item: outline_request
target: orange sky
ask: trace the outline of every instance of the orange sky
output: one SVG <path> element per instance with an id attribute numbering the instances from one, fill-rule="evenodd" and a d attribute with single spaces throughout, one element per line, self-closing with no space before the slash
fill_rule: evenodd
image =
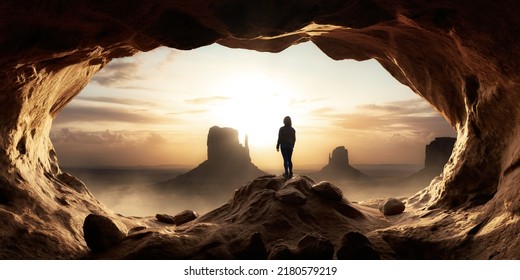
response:
<path id="1" fill-rule="evenodd" d="M 275 149 L 277 133 L 284 116 L 290 115 L 298 135 L 293 159 L 296 167 L 320 167 L 326 163 L 330 152 L 337 146 L 345 146 L 349 151 L 350 163 L 357 164 L 402 163 L 420 164 L 424 163 L 424 146 L 436 137 L 455 136 L 455 132 L 430 105 L 395 80 L 375 61 L 332 61 L 310 43 L 292 47 L 278 54 L 232 49 L 214 45 L 186 52 L 164 48 L 113 61 L 100 72 L 83 92 L 66 107 L 54 121 L 51 137 L 58 153 L 62 166 L 123 166 L 176 164 L 194 166 L 206 159 L 206 138 L 209 128 L 214 125 L 232 127 L 239 130 L 241 143 L 248 133 L 252 160 L 258 167 L 266 169 L 280 168 L 280 156 Z"/>

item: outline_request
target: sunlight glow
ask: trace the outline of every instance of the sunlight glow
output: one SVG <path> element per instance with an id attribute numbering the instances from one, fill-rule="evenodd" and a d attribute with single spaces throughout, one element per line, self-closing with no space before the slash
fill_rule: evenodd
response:
<path id="1" fill-rule="evenodd" d="M 291 105 L 294 97 L 294 93 L 288 85 L 265 74 L 252 71 L 237 73 L 226 78 L 212 88 L 212 93 L 216 96 L 223 97 L 216 106 L 211 107 L 212 117 L 219 126 L 226 126 L 236 128 L 239 132 L 241 142 L 247 133 L 249 137 L 249 143 L 258 147 L 275 146 L 277 138 L 277 128 L 283 125 L 282 120 L 286 115 L 290 115 L 301 122 L 300 114 L 297 107 Z"/>

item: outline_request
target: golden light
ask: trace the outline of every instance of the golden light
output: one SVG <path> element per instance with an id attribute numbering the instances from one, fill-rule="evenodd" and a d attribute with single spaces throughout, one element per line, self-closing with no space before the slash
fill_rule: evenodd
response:
<path id="1" fill-rule="evenodd" d="M 213 88 L 214 94 L 219 96 L 224 97 L 218 105 L 211 107 L 212 117 L 216 125 L 236 128 L 239 132 L 241 142 L 246 134 L 249 136 L 249 144 L 258 147 L 274 147 L 276 143 L 277 139 L 278 128 L 283 125 L 282 121 L 285 116 L 289 115 L 294 118 L 298 118 L 297 108 L 293 108 L 292 104 L 294 94 L 289 86 L 263 73 L 251 72 L 241 72 L 225 78 Z"/>

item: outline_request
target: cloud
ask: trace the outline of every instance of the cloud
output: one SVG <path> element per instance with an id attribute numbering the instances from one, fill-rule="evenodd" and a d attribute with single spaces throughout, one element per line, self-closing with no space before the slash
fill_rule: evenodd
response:
<path id="1" fill-rule="evenodd" d="M 382 114 L 393 115 L 391 114 L 400 115 L 405 115 L 418 114 L 423 113 L 430 114 L 434 113 L 434 109 L 427 103 L 423 100 L 417 99 L 412 99 L 410 100 L 400 101 L 382 104 L 367 104 L 361 105 L 357 107 L 358 110 L 364 112 L 372 112 L 376 114 Z"/>
<path id="2" fill-rule="evenodd" d="M 173 49 L 167 49 L 169 50 L 166 56 L 165 61 L 166 63 L 170 63 L 174 62 L 174 61 L 177 57 L 179 55 L 180 51 Z"/>
<path id="3" fill-rule="evenodd" d="M 147 165 L 168 164 L 173 163 L 185 154 L 177 152 L 173 149 L 178 143 L 177 139 L 180 135 L 164 132 L 136 131 L 113 131 L 109 130 L 101 131 L 89 131 L 73 130 L 66 128 L 51 131 L 51 139 L 58 154 L 61 166 L 120 166 Z"/>
<path id="4" fill-rule="evenodd" d="M 140 69 L 140 64 L 136 61 L 128 61 L 114 60 L 102 69 L 98 74 L 93 77 L 92 81 L 101 85 L 109 87 L 120 85 L 127 81 L 131 81 L 140 80 L 143 78 L 138 74 Z"/>
<path id="5" fill-rule="evenodd" d="M 168 145 L 169 143 L 169 142 L 165 137 L 161 136 L 161 134 L 154 132 L 152 132 L 148 134 L 143 144 L 157 146 Z"/>
<path id="6" fill-rule="evenodd" d="M 113 122 L 136 123 L 162 124 L 174 122 L 175 120 L 165 115 L 156 114 L 153 110 L 141 109 L 142 110 L 130 109 L 86 106 L 82 105 L 71 105 L 66 107 L 65 107 L 54 121 L 54 124 L 64 124 L 78 122 Z"/>
<path id="7" fill-rule="evenodd" d="M 139 131 L 112 131 L 110 130 L 90 132 L 78 130 L 71 130 L 67 128 L 63 128 L 51 132 L 51 138 L 54 144 L 61 145 L 83 145 L 88 146 L 133 147 L 144 145 L 168 145 L 169 143 L 166 138 L 157 132 Z"/>
<path id="8" fill-rule="evenodd" d="M 101 144 L 107 141 L 100 135 L 96 134 L 92 134 L 84 132 L 73 132 L 66 128 L 56 131 L 51 132 L 50 136 L 54 143 L 59 144 L 64 143 L 87 144 Z"/>
<path id="9" fill-rule="evenodd" d="M 361 134 L 378 134 L 382 136 L 391 137 L 395 139 L 403 138 L 413 138 L 422 142 L 429 141 L 435 136 L 455 136 L 456 134 L 453 128 L 428 104 L 422 100 L 414 100 L 409 100 L 386 103 L 378 105 L 374 104 L 366 104 L 358 106 L 354 112 L 350 113 L 339 113 L 331 108 L 326 107 L 316 109 L 310 113 L 322 119 L 327 121 L 337 128 Z"/>
<path id="10" fill-rule="evenodd" d="M 75 99 L 79 100 L 95 102 L 103 103 L 118 104 L 128 105 L 135 106 L 158 107 L 161 106 L 158 104 L 153 102 L 134 99 L 122 98 L 113 97 L 101 96 L 94 97 L 86 96 L 79 96 Z"/>
<path id="11" fill-rule="evenodd" d="M 172 92 L 172 90 L 170 89 L 165 89 L 149 87 L 135 86 L 124 85 L 121 85 L 117 86 L 113 86 L 114 88 L 128 90 L 133 90 L 146 91 L 165 92 Z M 144 79 L 144 77 L 141 77 L 141 79 Z"/>
<path id="12" fill-rule="evenodd" d="M 289 104 L 293 106 L 296 105 L 305 105 L 317 102 L 320 102 L 325 100 L 325 98 L 316 98 L 308 99 L 304 98 L 304 99 L 291 98 L 289 102 Z"/>
<path id="13" fill-rule="evenodd" d="M 221 96 L 213 96 L 209 97 L 206 97 L 190 99 L 186 99 L 185 102 L 188 103 L 200 105 L 203 104 L 213 104 L 218 102 L 225 101 L 230 99 L 229 97 Z"/>
<path id="14" fill-rule="evenodd" d="M 175 112 L 171 112 L 167 114 L 174 115 L 183 115 L 200 114 L 204 114 L 210 112 L 210 110 L 206 109 L 195 109 L 191 110 L 181 111 Z"/>

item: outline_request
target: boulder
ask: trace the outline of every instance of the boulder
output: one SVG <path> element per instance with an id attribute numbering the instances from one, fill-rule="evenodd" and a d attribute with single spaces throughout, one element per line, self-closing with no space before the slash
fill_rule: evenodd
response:
<path id="1" fill-rule="evenodd" d="M 359 232 L 352 231 L 345 234 L 342 238 L 340 245 L 340 247 L 336 253 L 337 259 L 344 260 L 375 260 L 380 259 L 380 255 L 373 247 L 369 239 Z"/>
<path id="2" fill-rule="evenodd" d="M 84 237 L 88 247 L 93 251 L 98 252 L 104 251 L 120 243 L 126 236 L 122 229 L 121 229 L 109 218 L 105 216 L 94 214 L 89 214 L 85 219 L 83 227 Z"/>
<path id="3" fill-rule="evenodd" d="M 405 210 L 405 206 L 403 202 L 395 198 L 389 198 L 379 204 L 379 210 L 385 215 L 396 215 L 401 213 Z"/>
<path id="4" fill-rule="evenodd" d="M 178 226 L 196 219 L 199 215 L 199 214 L 191 210 L 186 210 L 178 214 L 173 217 L 174 221 L 174 224 Z"/>
<path id="5" fill-rule="evenodd" d="M 169 224 L 175 224 L 175 217 L 172 216 L 167 214 L 156 214 L 156 216 L 155 216 L 158 221 Z"/>
<path id="6" fill-rule="evenodd" d="M 340 201 L 343 199 L 343 195 L 342 190 L 330 183 L 325 181 L 323 181 L 316 184 L 311 188 L 312 192 L 317 195 L 326 199 L 334 201 Z"/>

